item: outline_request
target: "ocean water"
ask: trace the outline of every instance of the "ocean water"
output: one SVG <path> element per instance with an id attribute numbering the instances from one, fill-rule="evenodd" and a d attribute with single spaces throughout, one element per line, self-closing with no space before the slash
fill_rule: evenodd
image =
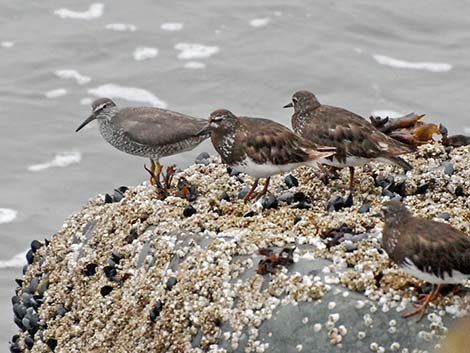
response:
<path id="1" fill-rule="evenodd" d="M 240 1 L 236 2 L 209 0 L 193 1 L 143 1 L 130 3 L 123 0 L 97 2 L 69 1 L 31 2 L 4 0 L 0 4 L 0 243 L 0 307 L 8 319 L 0 322 L 1 351 L 8 351 L 7 342 L 15 331 L 10 300 L 15 288 L 14 278 L 20 277 L 25 253 L 33 239 L 49 238 L 60 229 L 64 219 L 96 194 L 110 192 L 120 185 L 134 185 L 148 178 L 143 166 L 146 160 L 126 155 L 114 149 L 102 139 L 95 123 L 75 134 L 76 127 L 90 114 L 90 102 L 101 95 L 113 98 L 119 106 L 142 105 L 165 107 L 203 118 L 216 108 L 227 108 L 240 115 L 267 117 L 289 125 L 291 111 L 280 108 L 289 102 L 293 92 L 300 89 L 312 89 L 323 103 L 345 107 L 366 117 L 372 114 L 426 113 L 426 121 L 444 123 L 451 133 L 470 133 L 469 101 L 470 51 L 470 1 L 458 0 L 451 3 L 434 0 L 380 2 L 374 1 Z M 164 159 L 163 163 L 175 163 L 182 167 L 192 162 L 201 151 L 214 151 L 207 141 L 191 152 Z"/>

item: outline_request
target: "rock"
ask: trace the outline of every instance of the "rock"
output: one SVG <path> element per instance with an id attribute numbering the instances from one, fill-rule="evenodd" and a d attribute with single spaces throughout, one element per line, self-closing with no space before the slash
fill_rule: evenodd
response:
<path id="1" fill-rule="evenodd" d="M 39 283 L 39 278 L 35 277 L 31 280 L 31 281 L 29 285 L 25 288 L 24 288 L 23 292 L 30 293 L 30 294 L 34 294 L 35 293 Z"/>
<path id="2" fill-rule="evenodd" d="M 454 193 L 457 197 L 465 196 L 464 190 L 462 186 L 460 185 L 458 185 L 455 190 Z"/>
<path id="3" fill-rule="evenodd" d="M 293 223 L 294 223 L 294 225 L 301 221 L 302 219 L 303 218 L 297 215 L 295 215 Z"/>
<path id="4" fill-rule="evenodd" d="M 326 209 L 330 212 L 337 211 L 343 208 L 344 202 L 344 201 L 343 197 L 337 195 L 333 195 L 328 201 L 326 205 Z"/>
<path id="5" fill-rule="evenodd" d="M 106 193 L 105 195 L 105 199 L 104 200 L 105 204 L 109 203 L 113 203 L 114 201 L 113 197 L 110 195 Z"/>
<path id="6" fill-rule="evenodd" d="M 52 350 L 50 351 L 54 351 L 57 346 L 57 340 L 53 338 L 48 338 L 46 342 L 47 346 Z"/>
<path id="7" fill-rule="evenodd" d="M 113 193 L 113 198 L 114 202 L 120 202 L 124 197 L 124 193 L 119 190 L 120 189 L 115 189 Z"/>
<path id="8" fill-rule="evenodd" d="M 293 197 L 293 201 L 295 202 L 299 202 L 310 201 L 309 197 L 302 192 L 296 192 Z"/>
<path id="9" fill-rule="evenodd" d="M 311 209 L 312 207 L 313 206 L 305 201 L 300 201 L 302 202 L 298 202 L 295 206 L 294 204 L 293 208 L 302 209 Z"/>
<path id="10" fill-rule="evenodd" d="M 362 214 L 367 213 L 370 211 L 370 204 L 367 203 L 362 205 L 361 206 L 358 211 L 358 213 Z"/>
<path id="11" fill-rule="evenodd" d="M 25 345 L 30 349 L 34 346 L 34 339 L 29 335 L 27 335 L 24 340 Z"/>
<path id="12" fill-rule="evenodd" d="M 56 305 L 56 310 L 58 315 L 63 316 L 68 312 L 67 308 L 64 306 L 65 305 L 61 303 Z"/>
<path id="13" fill-rule="evenodd" d="M 176 277 L 171 277 L 167 280 L 166 285 L 167 290 L 171 290 L 172 289 L 175 284 L 176 286 L 177 281 Z"/>
<path id="14" fill-rule="evenodd" d="M 129 244 L 131 243 L 138 238 L 138 228 L 135 224 L 134 226 L 132 226 L 130 230 L 128 235 L 123 240 Z"/>
<path id="15" fill-rule="evenodd" d="M 153 322 L 155 322 L 155 321 L 160 314 L 163 309 L 163 304 L 161 301 L 157 301 L 157 302 L 150 312 L 149 315 L 150 320 Z"/>
<path id="16" fill-rule="evenodd" d="M 228 168 L 227 166 L 227 172 L 229 175 L 230 176 L 237 176 L 241 173 L 240 172 L 233 168 L 229 166 Z"/>
<path id="17" fill-rule="evenodd" d="M 184 218 L 185 217 L 190 217 L 198 212 L 197 211 L 190 203 L 189 205 L 187 205 L 183 211 Z"/>
<path id="18" fill-rule="evenodd" d="M 415 194 L 425 194 L 429 187 L 430 186 L 429 183 L 423 182 L 425 183 L 420 184 L 416 190 Z"/>
<path id="19" fill-rule="evenodd" d="M 296 179 L 291 173 L 284 178 L 284 181 L 285 183 L 288 188 L 297 187 L 299 184 L 297 177 Z"/>
<path id="20" fill-rule="evenodd" d="M 247 212 L 242 216 L 245 217 L 253 217 L 255 214 L 256 213 L 252 210 Z"/>
<path id="21" fill-rule="evenodd" d="M 109 294 L 113 289 L 113 287 L 106 285 L 107 286 L 103 286 L 100 290 L 100 292 L 103 297 Z"/>
<path id="22" fill-rule="evenodd" d="M 34 261 L 34 253 L 31 248 L 26 254 L 26 259 L 28 264 L 32 264 Z"/>
<path id="23" fill-rule="evenodd" d="M 91 263 L 89 265 L 88 263 L 86 267 L 83 271 L 83 274 L 86 276 L 91 276 L 95 274 L 96 273 L 96 269 L 98 266 L 97 264 Z"/>
<path id="24" fill-rule="evenodd" d="M 263 209 L 277 209 L 278 207 L 278 201 L 276 196 L 274 195 L 270 195 L 266 197 L 264 197 L 261 201 L 261 202 Z"/>
<path id="25" fill-rule="evenodd" d="M 31 243 L 31 249 L 34 254 L 37 250 L 39 250 L 43 245 L 43 244 L 37 240 L 33 240 Z"/>

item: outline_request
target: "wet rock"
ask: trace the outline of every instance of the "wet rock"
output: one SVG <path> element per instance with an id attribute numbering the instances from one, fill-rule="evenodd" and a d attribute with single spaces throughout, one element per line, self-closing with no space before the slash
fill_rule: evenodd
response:
<path id="1" fill-rule="evenodd" d="M 288 188 L 297 187 L 299 184 L 298 179 L 291 174 L 288 174 L 284 179 L 284 181 L 286 185 Z"/>
<path id="2" fill-rule="evenodd" d="M 23 304 L 19 303 L 13 305 L 13 311 L 15 315 L 16 318 L 17 316 L 20 320 L 21 319 L 26 315 L 26 311 L 27 309 Z"/>
<path id="3" fill-rule="evenodd" d="M 167 280 L 166 285 L 167 290 L 171 290 L 172 289 L 175 284 L 176 286 L 177 281 L 176 277 L 171 277 Z"/>
<path id="4" fill-rule="evenodd" d="M 103 286 L 100 290 L 100 292 L 103 297 L 108 295 L 113 289 L 113 287 L 106 285 L 107 286 Z"/>
<path id="5" fill-rule="evenodd" d="M 14 343 L 10 345 L 10 349 L 9 347 L 11 353 L 21 353 L 23 352 L 17 343 Z"/>
<path id="6" fill-rule="evenodd" d="M 28 264 L 32 264 L 34 260 L 34 254 L 31 248 L 26 254 L 26 259 Z"/>
<path id="7" fill-rule="evenodd" d="M 286 192 L 286 193 L 281 194 L 278 198 L 279 201 L 286 202 L 287 204 L 291 204 L 293 202 L 294 198 L 294 194 L 290 192 Z"/>
<path id="8" fill-rule="evenodd" d="M 24 340 L 25 345 L 30 349 L 34 346 L 34 342 L 35 343 L 33 338 L 29 335 L 27 335 Z"/>
<path id="9" fill-rule="evenodd" d="M 14 323 L 22 330 L 24 330 L 25 329 L 22 323 L 22 319 L 18 318 L 19 317 L 14 316 Z"/>
<path id="10" fill-rule="evenodd" d="M 210 158 L 210 155 L 206 152 L 202 152 L 196 157 L 195 161 L 195 165 L 196 164 L 208 165 L 210 163 L 208 159 Z"/>
<path id="11" fill-rule="evenodd" d="M 183 216 L 186 217 L 190 217 L 198 212 L 197 211 L 197 210 L 190 204 L 186 206 L 183 211 Z"/>
<path id="12" fill-rule="evenodd" d="M 28 267 L 28 264 L 27 264 L 23 266 L 22 270 L 22 274 L 25 275 L 27 271 Z"/>
<path id="13" fill-rule="evenodd" d="M 11 298 L 12 305 L 19 304 L 21 303 L 21 300 L 19 296 L 16 295 Z"/>
<path id="14" fill-rule="evenodd" d="M 149 314 L 149 318 L 152 322 L 156 322 L 155 321 L 160 314 L 163 309 L 163 304 L 161 301 L 157 301 L 155 305 L 151 310 Z"/>
<path id="15" fill-rule="evenodd" d="M 358 249 L 356 245 L 355 245 L 351 242 L 344 242 L 344 247 L 345 245 L 346 252 L 353 252 L 357 250 Z"/>
<path id="16" fill-rule="evenodd" d="M 96 274 L 96 270 L 98 266 L 97 264 L 91 263 L 89 264 L 87 264 L 85 269 L 83 270 L 83 274 L 86 276 L 91 276 L 95 274 Z"/>
<path id="17" fill-rule="evenodd" d="M 250 190 L 251 189 L 247 186 L 243 187 L 239 192 L 238 195 L 238 199 L 242 199 L 247 195 Z"/>
<path id="18" fill-rule="evenodd" d="M 43 245 L 43 244 L 37 240 L 33 240 L 31 243 L 31 249 L 34 254 L 37 250 L 39 250 Z"/>
<path id="19" fill-rule="evenodd" d="M 353 202 L 352 193 L 350 193 L 346 199 L 338 195 L 334 195 L 327 201 L 326 206 L 326 210 L 328 210 L 328 212 L 338 211 L 343 208 L 348 208 L 352 206 Z"/>
<path id="20" fill-rule="evenodd" d="M 15 279 L 15 281 L 19 287 L 22 287 L 23 285 L 23 280 L 21 279 Z"/>
<path id="21" fill-rule="evenodd" d="M 461 135 L 454 135 L 443 139 L 445 145 L 454 147 L 458 147 L 465 146 L 470 144 L 470 138 L 469 136 Z"/>
<path id="22" fill-rule="evenodd" d="M 115 189 L 113 193 L 113 196 L 114 202 L 120 202 L 124 197 L 124 195 L 120 190 L 116 189 Z"/>
<path id="23" fill-rule="evenodd" d="M 446 162 L 442 164 L 444 167 L 444 173 L 447 175 L 451 176 L 454 172 L 454 168 L 453 163 L 449 162 Z"/>
<path id="24" fill-rule="evenodd" d="M 293 223 L 294 223 L 294 225 L 301 221 L 302 219 L 303 218 L 297 215 L 295 215 Z"/>
<path id="25" fill-rule="evenodd" d="M 106 193 L 105 196 L 104 200 L 105 204 L 112 203 L 114 202 L 114 200 L 112 196 Z"/>
<path id="26" fill-rule="evenodd" d="M 113 251 L 110 257 L 110 260 L 114 262 L 114 264 L 119 264 L 120 260 L 124 257 L 122 255 L 114 251 Z"/>
<path id="27" fill-rule="evenodd" d="M 437 217 L 443 219 L 447 221 L 451 218 L 451 215 L 447 212 L 442 212 L 438 215 L 437 216 Z"/>
<path id="28" fill-rule="evenodd" d="M 358 213 L 361 214 L 368 213 L 370 210 L 370 204 L 366 203 L 367 204 L 364 204 L 359 208 Z"/>
<path id="29" fill-rule="evenodd" d="M 277 209 L 278 207 L 278 202 L 277 197 L 273 195 L 268 195 L 270 196 L 264 197 L 261 201 L 261 202 L 263 209 Z"/>
<path id="30" fill-rule="evenodd" d="M 230 202 L 230 197 L 226 191 L 223 191 L 221 195 L 220 194 L 219 199 L 220 201 L 224 200 L 228 202 Z"/>

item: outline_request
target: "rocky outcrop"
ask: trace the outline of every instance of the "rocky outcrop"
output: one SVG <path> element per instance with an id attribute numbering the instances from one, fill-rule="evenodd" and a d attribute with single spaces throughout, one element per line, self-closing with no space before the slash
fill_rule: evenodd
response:
<path id="1" fill-rule="evenodd" d="M 21 331 L 12 339 L 10 351 L 41 352 L 270 352 L 421 352 L 432 351 L 456 316 L 464 316 L 470 311 L 470 300 L 464 290 L 437 299 L 422 322 L 402 318 L 402 314 L 411 308 L 417 292 L 430 289 L 398 270 L 380 247 L 382 221 L 375 216 L 384 200 L 393 197 L 402 197 L 414 214 L 443 220 L 470 234 L 470 147 L 447 149 L 439 145 L 425 145 L 407 159 L 415 168 L 405 176 L 392 166 L 373 164 L 357 173 L 358 190 L 351 198 L 347 193 L 347 172 L 325 186 L 308 168 L 299 168 L 292 175 L 273 177 L 272 194 L 254 204 L 245 204 L 239 198 L 240 192 L 252 179 L 227 169 L 215 158 L 206 156 L 176 176 L 192 184 L 190 202 L 186 192 L 175 188 L 172 195 L 160 200 L 154 187 L 145 183 L 135 187 L 117 189 L 112 195 L 96 197 L 66 221 L 62 229 L 47 242 L 34 242 L 28 256 L 28 264 L 13 300 L 14 318 Z"/>

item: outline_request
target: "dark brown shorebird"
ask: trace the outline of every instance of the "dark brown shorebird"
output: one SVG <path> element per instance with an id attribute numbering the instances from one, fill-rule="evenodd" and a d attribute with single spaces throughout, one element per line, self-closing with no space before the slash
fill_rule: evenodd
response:
<path id="1" fill-rule="evenodd" d="M 204 140 L 209 137 L 209 133 L 203 134 L 198 134 L 207 122 L 201 119 L 197 119 L 190 116 L 168 110 L 152 107 L 128 107 L 119 109 L 110 98 L 99 98 L 92 103 L 92 113 L 76 130 L 77 132 L 93 120 L 98 120 L 100 132 L 106 141 L 116 148 L 129 154 L 149 158 L 151 162 L 150 170 L 144 166 L 151 176 L 150 183 L 158 185 L 161 189 L 160 177 L 163 167 L 159 162 L 160 158 L 191 150 Z"/>
<path id="2" fill-rule="evenodd" d="M 349 167 L 350 175 L 350 189 L 354 188 L 354 167 L 363 165 L 370 161 L 375 160 L 392 163 L 401 167 L 407 171 L 412 169 L 411 165 L 398 156 L 414 151 L 414 147 L 403 144 L 379 131 L 371 124 L 360 116 L 345 109 L 320 104 L 315 95 L 308 91 L 297 91 L 292 98 L 292 102 L 284 106 L 284 108 L 294 107 L 294 113 L 291 120 L 294 131 L 301 136 L 321 145 L 336 147 L 336 155 L 326 159 L 325 164 L 338 168 Z"/>
<path id="3" fill-rule="evenodd" d="M 207 126 L 200 132 L 204 134 L 211 131 L 211 139 L 215 149 L 220 155 L 223 162 L 239 171 L 254 177 L 255 181 L 251 189 L 245 197 L 245 202 L 256 196 L 260 197 L 267 192 L 271 176 L 292 170 L 301 165 L 305 164 L 315 166 L 317 162 L 335 153 L 335 148 L 320 146 L 294 134 L 291 130 L 284 126 L 268 119 L 244 117 L 238 117 L 228 110 L 220 109 L 211 113 Z M 258 195 L 254 193 L 260 178 L 267 178 L 263 189 Z"/>
<path id="4" fill-rule="evenodd" d="M 470 236 L 458 230 L 447 224 L 412 216 L 404 204 L 393 199 L 385 204 L 382 209 L 385 224 L 383 231 L 382 244 L 389 256 L 398 266 L 403 271 L 413 276 L 437 286 L 435 290 L 424 296 L 417 304 L 416 309 L 403 316 L 408 317 L 421 313 L 418 319 L 419 322 L 424 315 L 426 306 L 437 297 L 443 284 L 459 284 L 470 279 Z"/>

